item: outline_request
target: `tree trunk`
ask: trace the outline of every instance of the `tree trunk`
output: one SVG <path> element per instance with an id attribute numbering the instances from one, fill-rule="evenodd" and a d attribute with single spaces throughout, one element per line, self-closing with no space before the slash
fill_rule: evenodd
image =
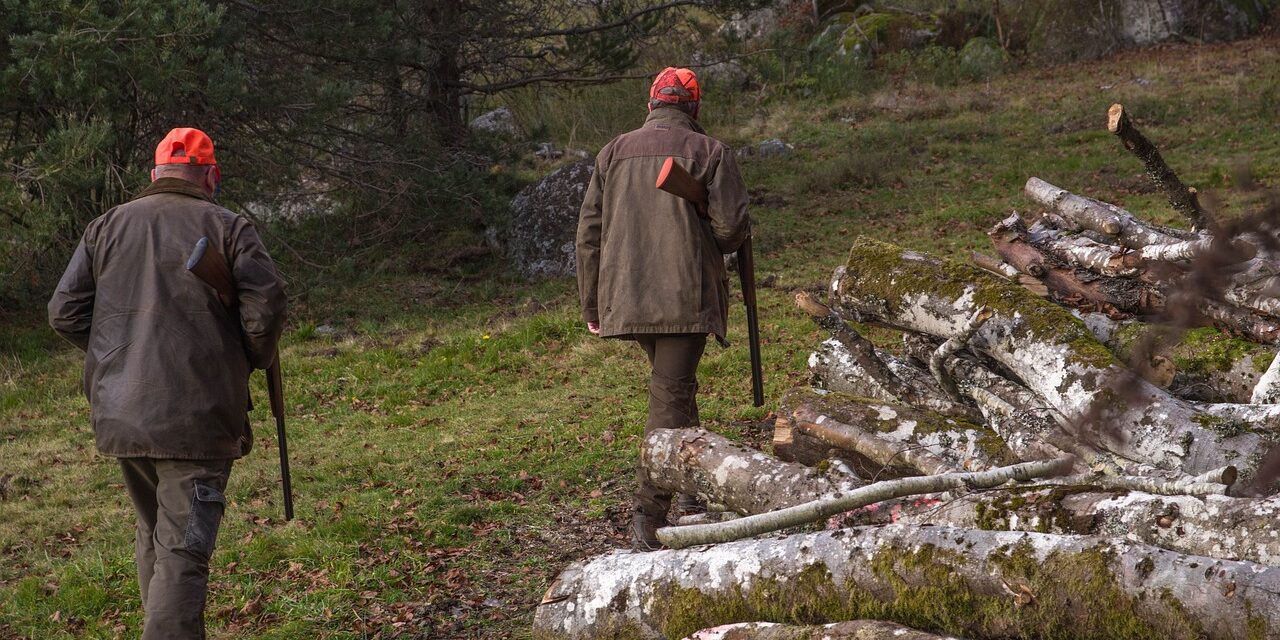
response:
<path id="1" fill-rule="evenodd" d="M 1193 476 L 1228 465 L 1239 466 L 1247 489 L 1261 491 L 1250 483 L 1264 460 L 1270 460 L 1275 446 L 1272 435 L 1280 424 L 1280 411 L 1274 405 L 1246 411 L 1254 423 L 1224 425 L 1217 413 L 1177 398 L 1132 374 L 1069 312 L 970 266 L 951 263 L 862 237 L 854 245 L 847 266 L 832 284 L 838 311 L 873 318 L 888 326 L 945 338 L 959 333 L 978 304 L 990 307 L 995 314 L 973 338 L 972 345 L 1001 364 L 1058 412 L 1087 443 L 1134 461 Z M 1275 478 L 1263 478 L 1269 490 Z"/>
<path id="2" fill-rule="evenodd" d="M 976 638 L 1047 637 L 1066 639 L 1106 638 L 1229 639 L 1275 636 L 1280 629 L 1280 569 L 1244 562 L 1176 554 L 1149 546 L 1108 538 L 890 525 L 745 541 L 686 550 L 643 553 L 616 552 L 572 565 L 558 577 L 535 612 L 534 635 L 539 640 L 605 638 L 683 638 L 698 630 L 743 620 L 812 624 L 871 618 L 889 620 L 928 630 Z"/>
<path id="3" fill-rule="evenodd" d="M 1155 315 L 1164 311 L 1165 294 L 1157 288 L 1137 278 L 1121 277 L 1103 277 L 1083 268 L 1076 267 L 1043 248 L 1031 235 L 1020 217 L 1014 213 L 988 232 L 1002 258 L 1017 269 L 1041 280 L 1057 300 L 1076 308 L 1116 315 L 1124 314 Z"/>
<path id="4" fill-rule="evenodd" d="M 1035 531 L 1044 533 L 1119 536 L 1131 542 L 1151 545 L 1185 554 L 1255 562 L 1270 566 L 1280 565 L 1280 525 L 1275 514 L 1280 512 L 1280 497 L 1245 499 L 1217 495 L 1203 496 L 1161 496 L 1138 492 L 1101 491 L 1085 486 L 1032 487 L 955 496 L 918 496 L 881 503 L 838 517 L 841 526 L 896 523 L 908 525 L 941 525 L 989 530 Z"/>
<path id="5" fill-rule="evenodd" d="M 1032 176 L 1024 187 L 1025 194 L 1034 201 L 1050 209 L 1072 225 L 1108 236 L 1116 238 L 1120 244 L 1131 249 L 1139 249 L 1148 245 L 1164 245 L 1198 238 L 1194 233 L 1148 225 L 1120 207 L 1074 194 Z"/>
<path id="6" fill-rule="evenodd" d="M 835 445 L 810 428 L 800 427 L 801 422 L 814 422 L 819 415 L 842 424 L 843 428 L 859 430 L 884 442 L 887 447 L 897 450 L 911 448 L 927 454 L 943 466 L 960 470 L 979 470 L 1013 463 L 1017 460 L 994 432 L 980 424 L 900 405 L 881 403 L 838 393 L 822 393 L 803 387 L 787 392 L 779 406 L 779 422 L 775 424 L 774 453 L 780 458 L 812 465 L 828 457 L 831 450 L 837 450 L 841 458 L 849 462 L 861 477 L 898 477 L 919 473 L 905 458 L 887 467 L 881 456 Z"/>
<path id="7" fill-rule="evenodd" d="M 735 623 L 702 630 L 688 637 L 684 640 L 959 640 L 953 637 L 944 637 L 889 622 L 874 620 L 856 620 L 823 625 L 798 626 L 764 622 Z"/>
<path id="8" fill-rule="evenodd" d="M 823 473 L 800 464 L 783 462 L 703 429 L 656 429 L 647 436 L 641 448 L 641 462 L 654 484 L 674 492 L 698 496 L 708 503 L 720 504 L 735 512 L 746 515 L 767 512 L 824 497 L 843 494 L 865 484 L 857 478 L 834 472 Z"/>

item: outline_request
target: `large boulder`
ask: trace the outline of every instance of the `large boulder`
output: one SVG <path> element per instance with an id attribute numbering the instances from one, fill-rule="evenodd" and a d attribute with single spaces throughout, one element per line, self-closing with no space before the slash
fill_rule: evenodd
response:
<path id="1" fill-rule="evenodd" d="M 575 239 L 579 213 L 594 167 L 593 160 L 584 160 L 563 167 L 550 174 L 537 183 L 522 190 L 511 202 L 512 220 L 507 239 L 507 251 L 516 269 L 526 278 L 537 279 L 560 277 L 575 274 Z"/>
<path id="2" fill-rule="evenodd" d="M 514 137 L 519 136 L 520 132 L 513 113 L 504 106 L 486 113 L 473 119 L 469 125 L 471 129 L 499 135 Z"/>
<path id="3" fill-rule="evenodd" d="M 747 41 L 760 38 L 771 32 L 777 25 L 777 11 L 771 7 L 765 7 L 752 11 L 733 15 L 730 20 L 723 24 L 718 31 L 719 35 L 729 40 L 736 41 Z"/>

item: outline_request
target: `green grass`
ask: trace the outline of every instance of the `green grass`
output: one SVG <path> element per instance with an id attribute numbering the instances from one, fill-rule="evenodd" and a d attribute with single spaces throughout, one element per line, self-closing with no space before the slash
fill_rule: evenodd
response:
<path id="1" fill-rule="evenodd" d="M 527 637 L 534 606 L 555 574 L 573 560 L 622 544 L 634 461 L 645 413 L 643 358 L 635 345 L 589 338 L 580 326 L 572 282 L 520 283 L 498 265 L 468 264 L 415 277 L 377 270 L 295 289 L 294 323 L 283 345 L 297 520 L 282 523 L 273 429 L 264 409 L 255 411 L 256 451 L 232 470 L 228 513 L 215 557 L 208 617 L 214 638 Z M 778 136 L 797 146 L 789 157 L 748 160 L 743 167 L 754 195 L 759 275 L 776 274 L 778 285 L 760 292 L 767 398 L 806 381 L 805 357 L 820 335 L 790 302 L 790 291 L 824 282 L 859 233 L 953 256 L 988 248 L 984 230 L 1013 209 L 1029 208 L 1020 188 L 1030 175 L 1170 223 L 1178 219 L 1144 181 L 1141 166 L 1103 128 L 1107 106 L 1122 101 L 1189 185 L 1226 185 L 1233 163 L 1246 158 L 1265 182 L 1280 182 L 1280 131 L 1275 128 L 1280 41 L 1257 40 L 1231 45 L 1165 48 L 1087 64 L 1028 70 L 945 88 L 898 79 L 874 92 L 804 99 L 792 87 L 779 95 L 737 96 L 731 116 L 708 118 L 712 132 L 738 145 Z M 0 637 L 136 637 L 140 606 L 133 581 L 131 513 L 114 462 L 95 454 L 85 401 L 78 392 L 80 357 L 31 315 L 10 315 L 0 328 Z M 768 439 L 757 425 L 768 412 L 750 406 L 742 310 L 735 305 L 731 318 L 733 349 L 710 346 L 700 371 L 702 415 L 710 427 L 751 443 Z M 545 130 L 561 144 L 598 143 L 644 116 L 620 107 L 633 86 L 604 90 L 614 115 L 592 119 L 592 92 L 583 90 L 580 103 L 540 105 Z M 260 377 L 254 377 L 255 404 L 267 407 Z"/>

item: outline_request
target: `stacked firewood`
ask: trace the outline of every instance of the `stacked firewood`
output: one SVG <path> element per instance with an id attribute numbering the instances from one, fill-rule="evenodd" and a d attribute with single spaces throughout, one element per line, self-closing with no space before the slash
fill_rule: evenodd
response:
<path id="1" fill-rule="evenodd" d="M 1033 177 L 1026 192 L 1043 210 L 1033 217 L 1010 216 L 990 231 L 999 259 L 976 257 L 982 269 L 870 239 L 858 239 L 826 289 L 826 302 L 812 292 L 797 293 L 796 305 L 830 335 L 810 357 L 813 386 L 788 391 L 777 411 L 771 456 L 702 429 L 660 430 L 646 438 L 641 456 L 653 480 L 675 492 L 699 495 L 713 510 L 658 532 L 669 550 L 647 553 L 617 552 L 572 565 L 553 583 L 536 613 L 534 635 L 541 638 L 1153 638 L 1280 638 L 1280 413 L 1271 364 L 1280 327 L 1273 206 L 1225 223 L 1177 178 L 1116 104 L 1108 123 L 1190 221 L 1193 231 L 1167 229 L 1143 222 L 1119 207 L 1073 195 Z M 861 335 L 858 324 L 900 330 L 902 344 L 886 349 Z"/>

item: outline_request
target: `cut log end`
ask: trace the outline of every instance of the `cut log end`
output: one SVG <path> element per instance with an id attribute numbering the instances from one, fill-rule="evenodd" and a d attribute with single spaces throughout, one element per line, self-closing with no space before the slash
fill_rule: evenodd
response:
<path id="1" fill-rule="evenodd" d="M 1126 124 L 1128 119 L 1122 105 L 1117 102 L 1109 107 L 1107 125 L 1108 131 L 1114 134 L 1119 134 Z"/>

